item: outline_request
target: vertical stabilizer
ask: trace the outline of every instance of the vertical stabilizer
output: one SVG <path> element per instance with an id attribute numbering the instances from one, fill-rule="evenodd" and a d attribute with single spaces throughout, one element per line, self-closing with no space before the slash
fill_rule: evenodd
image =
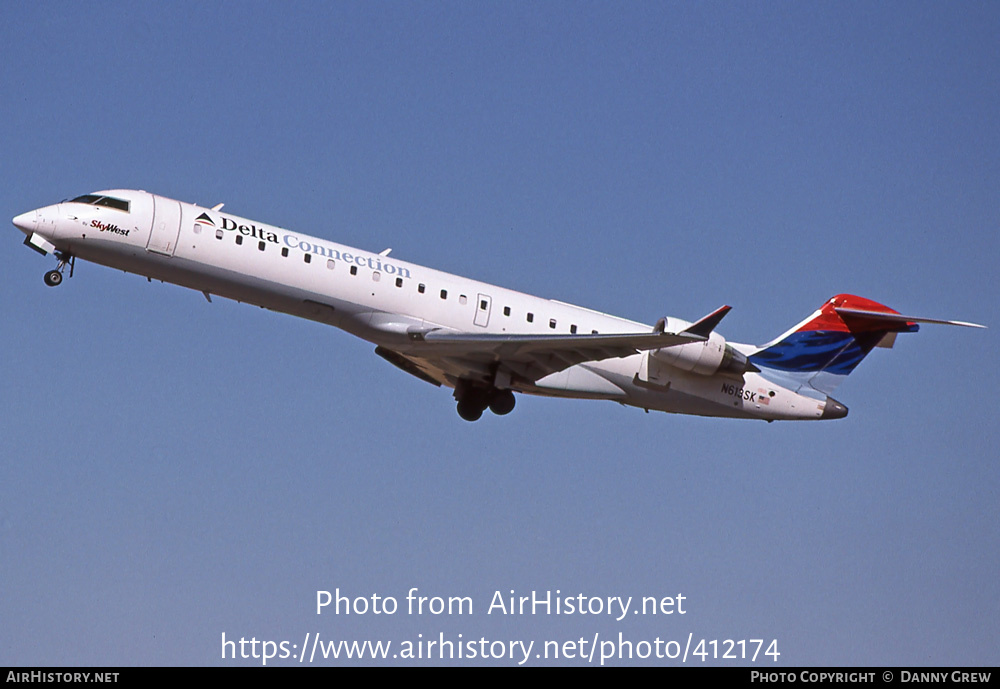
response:
<path id="1" fill-rule="evenodd" d="M 888 307 L 872 300 L 852 295 L 841 294 L 832 298 L 808 318 L 774 341 L 762 347 L 750 356 L 749 360 L 760 369 L 763 375 L 809 387 L 826 395 L 830 394 L 870 351 L 880 343 L 891 333 L 917 331 L 919 326 Z"/>

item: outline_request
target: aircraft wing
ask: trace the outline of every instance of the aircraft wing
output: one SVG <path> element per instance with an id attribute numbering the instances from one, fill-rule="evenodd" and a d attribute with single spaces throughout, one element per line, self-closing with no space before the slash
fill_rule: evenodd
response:
<path id="1" fill-rule="evenodd" d="M 707 340 L 705 336 L 688 332 L 674 333 L 659 332 L 618 334 L 540 335 L 516 335 L 461 333 L 439 330 L 411 332 L 407 343 L 391 350 L 379 346 L 376 352 L 399 367 L 429 382 L 454 386 L 462 378 L 490 382 L 500 368 L 528 382 L 532 382 L 580 363 L 618 357 L 627 357 L 642 351 Z"/>

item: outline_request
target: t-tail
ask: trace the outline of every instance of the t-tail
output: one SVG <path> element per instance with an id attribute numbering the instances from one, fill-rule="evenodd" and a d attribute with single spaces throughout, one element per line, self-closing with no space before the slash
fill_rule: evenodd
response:
<path id="1" fill-rule="evenodd" d="M 748 357 L 764 376 L 806 394 L 811 389 L 828 396 L 874 347 L 892 348 L 897 333 L 918 331 L 920 323 L 933 323 L 981 328 L 985 326 L 971 323 L 906 316 L 880 303 L 856 295 L 841 294 L 832 298 L 808 318 L 772 342 L 763 346 Z"/>

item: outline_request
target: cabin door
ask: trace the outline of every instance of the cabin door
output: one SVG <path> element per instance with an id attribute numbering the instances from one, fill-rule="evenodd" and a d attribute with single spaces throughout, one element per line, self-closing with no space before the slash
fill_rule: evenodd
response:
<path id="1" fill-rule="evenodd" d="M 474 320 L 475 325 L 486 327 L 488 324 L 491 307 L 491 298 L 488 296 L 480 293 L 477 298 L 476 309 Z"/>
<path id="2" fill-rule="evenodd" d="M 149 251 L 169 256 L 174 254 L 179 235 L 181 223 L 181 204 L 177 201 L 157 196 L 153 196 L 154 209 L 152 227 L 146 249 Z"/>

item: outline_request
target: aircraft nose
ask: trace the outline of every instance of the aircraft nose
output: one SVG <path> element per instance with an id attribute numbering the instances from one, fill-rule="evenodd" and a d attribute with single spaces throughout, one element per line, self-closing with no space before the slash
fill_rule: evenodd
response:
<path id="1" fill-rule="evenodd" d="M 848 408 L 844 405 L 829 397 L 828 396 L 820 419 L 838 419 L 846 417 L 848 414 Z"/>
<path id="2" fill-rule="evenodd" d="M 29 235 L 35 231 L 37 224 L 37 211 L 34 210 L 15 216 L 12 221 L 15 226 L 23 232 Z"/>

